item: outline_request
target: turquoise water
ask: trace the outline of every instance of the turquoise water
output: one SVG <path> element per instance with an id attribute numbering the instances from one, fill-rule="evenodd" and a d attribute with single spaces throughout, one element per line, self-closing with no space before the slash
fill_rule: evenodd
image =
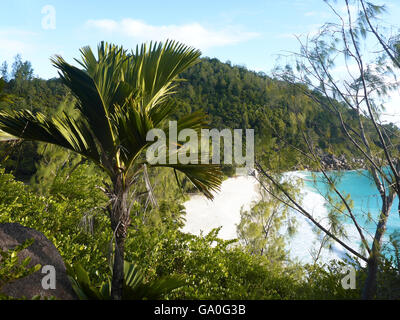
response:
<path id="1" fill-rule="evenodd" d="M 367 171 L 349 171 L 337 172 L 333 171 L 329 173 L 331 177 L 336 180 L 336 188 L 345 194 L 349 194 L 353 203 L 353 212 L 356 217 L 359 224 L 369 232 L 371 236 L 366 238 L 371 242 L 372 237 L 375 233 L 376 226 L 379 216 L 382 201 L 371 177 Z M 311 191 L 325 196 L 329 190 L 322 173 L 316 173 L 304 172 L 305 185 Z M 400 218 L 397 210 L 398 206 L 397 196 L 391 209 L 391 213 L 388 220 L 387 231 L 384 239 L 387 241 L 391 233 L 400 231 Z M 351 220 L 347 217 L 343 217 L 343 222 L 347 224 L 352 224 Z M 368 212 L 373 220 L 371 222 L 368 218 Z M 325 207 L 330 209 L 326 202 Z M 334 199 L 338 199 L 337 195 Z"/>

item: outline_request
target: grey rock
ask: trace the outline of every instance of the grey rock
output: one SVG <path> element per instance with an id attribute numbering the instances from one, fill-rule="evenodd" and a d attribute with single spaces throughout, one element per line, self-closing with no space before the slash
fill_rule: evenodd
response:
<path id="1" fill-rule="evenodd" d="M 44 297 L 55 297 L 56 299 L 71 300 L 77 299 L 67 276 L 65 265 L 56 247 L 41 233 L 33 229 L 21 226 L 22 225 L 11 223 L 0 224 L 0 249 L 5 250 L 12 249 L 30 239 L 34 239 L 34 243 L 29 247 L 20 252 L 19 257 L 21 260 L 30 256 L 31 260 L 28 267 L 32 267 L 39 264 L 43 267 L 47 265 L 54 266 L 56 278 L 56 289 L 44 289 L 42 285 L 42 280 L 48 273 L 41 273 L 42 269 L 24 278 L 8 284 L 2 288 L 2 293 L 15 298 L 20 298 L 25 297 L 29 299 L 37 295 Z"/>

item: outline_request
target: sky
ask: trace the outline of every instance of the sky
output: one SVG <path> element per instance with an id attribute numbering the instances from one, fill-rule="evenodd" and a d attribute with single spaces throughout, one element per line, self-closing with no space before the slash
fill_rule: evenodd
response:
<path id="1" fill-rule="evenodd" d="M 331 17 L 330 10 L 322 0 L 212 0 L 193 1 L 175 0 L 128 1 L 122 0 L 107 1 L 99 0 L 19 0 L 3 1 L 0 13 L 0 62 L 6 60 L 11 64 L 15 55 L 19 53 L 23 59 L 31 61 L 36 75 L 47 79 L 57 75 L 55 68 L 50 63 L 50 57 L 59 53 L 68 61 L 79 57 L 79 48 L 89 45 L 95 48 L 99 42 L 103 40 L 122 45 L 127 48 L 135 48 L 137 44 L 154 40 L 175 39 L 202 50 L 203 56 L 215 57 L 224 62 L 228 60 L 235 64 L 245 66 L 252 70 L 269 72 L 275 64 L 278 56 L 289 51 L 297 51 L 299 46 L 293 34 L 306 34 L 315 30 Z M 392 0 L 388 16 L 392 20 L 400 13 L 400 0 Z M 398 1 L 399 6 L 394 5 Z"/>
<path id="2" fill-rule="evenodd" d="M 16 54 L 21 54 L 23 60 L 31 61 L 36 76 L 46 79 L 58 76 L 55 68 L 51 65 L 50 58 L 56 54 L 62 55 L 69 63 L 75 58 L 79 58 L 79 48 L 88 45 L 95 48 L 102 39 L 131 49 L 144 42 L 174 39 L 201 50 L 203 55 L 225 62 L 229 60 L 232 64 L 246 66 L 249 70 L 262 71 L 268 74 L 276 64 L 280 55 L 298 51 L 299 45 L 294 35 L 304 35 L 314 32 L 324 23 L 334 18 L 330 10 L 323 0 L 203 0 L 196 1 L 182 0 L 153 0 L 149 1 L 125 0 L 106 1 L 102 0 L 2 0 L 0 15 L 0 63 L 6 60 L 11 65 Z M 384 18 L 387 23 L 398 23 L 396 18 L 400 16 L 400 0 L 376 0 L 386 4 L 388 11 Z"/>

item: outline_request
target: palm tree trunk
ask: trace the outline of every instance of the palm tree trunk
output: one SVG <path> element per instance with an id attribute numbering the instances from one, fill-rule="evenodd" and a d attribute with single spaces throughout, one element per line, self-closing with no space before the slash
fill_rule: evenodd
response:
<path id="1" fill-rule="evenodd" d="M 124 279 L 124 264 L 125 242 L 128 227 L 130 223 L 130 215 L 128 201 L 128 191 L 122 181 L 122 177 L 119 175 L 114 183 L 114 193 L 112 201 L 111 217 L 111 227 L 113 231 L 115 239 L 115 247 L 113 271 L 111 287 L 111 295 L 113 300 L 122 300 L 122 295 Z"/>
<path id="2" fill-rule="evenodd" d="M 114 259 L 113 271 L 111 287 L 111 295 L 113 300 L 122 300 L 122 296 L 124 279 L 124 248 L 125 238 L 117 237 L 116 240 Z"/>

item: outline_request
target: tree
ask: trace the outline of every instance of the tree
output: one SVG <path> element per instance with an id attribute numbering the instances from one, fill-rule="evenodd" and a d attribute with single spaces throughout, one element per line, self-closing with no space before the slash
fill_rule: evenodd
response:
<path id="1" fill-rule="evenodd" d="M 22 57 L 18 54 L 15 58 L 15 59 L 12 65 L 12 71 L 11 75 L 13 79 L 24 80 L 32 80 L 33 76 L 33 71 L 31 63 L 28 61 L 22 62 Z"/>
<path id="2" fill-rule="evenodd" d="M 306 144 L 306 150 L 299 150 L 303 155 L 318 165 L 331 191 L 342 205 L 331 217 L 335 220 L 340 215 L 346 215 L 354 225 L 359 235 L 362 245 L 360 250 L 354 248 L 338 235 L 338 229 L 326 227 L 320 223 L 295 200 L 291 198 L 290 203 L 320 229 L 326 236 L 340 244 L 352 254 L 365 262 L 367 266 L 367 275 L 364 285 L 362 297 L 367 300 L 376 296 L 378 268 L 382 260 L 382 245 L 388 220 L 395 197 L 400 195 L 399 129 L 391 124 L 385 124 L 382 116 L 384 111 L 383 103 L 389 92 L 398 86 L 393 68 L 400 66 L 395 54 L 396 47 L 389 45 L 390 41 L 378 32 L 373 23 L 379 14 L 383 12 L 385 8 L 360 0 L 344 0 L 344 11 L 327 2 L 338 22 L 325 24 L 314 36 L 307 37 L 305 41 L 298 37 L 301 48 L 300 53 L 294 54 L 294 68 L 289 65 L 277 72 L 277 76 L 302 90 L 304 95 L 321 106 L 337 123 L 347 141 L 347 147 L 353 158 L 362 158 L 381 199 L 381 210 L 373 213 L 377 222 L 375 234 L 370 237 L 366 233 L 353 209 L 347 196 L 338 190 L 332 177 L 325 169 L 319 152 L 305 125 L 306 119 L 300 112 L 297 116 L 299 131 L 302 135 Z M 276 186 L 279 181 L 258 164 L 258 171 Z M 340 73 L 335 69 L 339 64 L 344 67 Z M 353 8 L 358 13 L 354 18 Z M 353 162 L 353 168 L 358 169 Z"/>
<path id="3" fill-rule="evenodd" d="M 131 223 L 131 209 L 137 195 L 131 188 L 143 174 L 146 181 L 148 167 L 153 167 L 146 161 L 145 152 L 152 142 L 146 140 L 147 131 L 156 128 L 165 129 L 168 117 L 179 107 L 170 97 L 175 87 L 180 73 L 197 62 L 201 52 L 172 41 L 167 41 L 164 45 L 157 43 L 144 44 L 129 53 L 121 47 L 101 42 L 98 47 L 97 58 L 89 46 L 81 49 L 82 58 L 79 62 L 83 70 L 69 64 L 60 56 L 53 57 L 52 61 L 65 85 L 70 89 L 77 99 L 78 116 L 74 117 L 66 113 L 60 116 L 47 116 L 41 113 L 34 113 L 28 110 L 0 112 L 0 129 L 16 138 L 39 141 L 57 145 L 73 151 L 92 161 L 108 175 L 109 181 L 104 181 L 104 191 L 109 198 L 108 214 L 115 241 L 115 249 L 112 282 L 112 299 L 121 299 L 123 282 L 124 246 L 128 228 Z M 198 164 L 177 164 L 158 165 L 172 168 L 183 173 L 208 198 L 213 199 L 212 191 L 219 189 L 222 177 L 219 165 Z M 199 131 L 206 123 L 204 113 L 197 112 L 185 116 L 178 120 L 178 130 L 189 128 Z M 151 186 L 146 183 L 150 197 L 152 192 Z"/>
<path id="4" fill-rule="evenodd" d="M 23 62 L 21 57 L 18 53 L 12 65 L 11 80 L 13 91 L 20 95 L 28 95 L 30 101 L 31 99 L 30 97 L 31 81 L 34 77 L 34 71 L 32 67 L 31 62 L 27 61 Z"/>
<path id="5" fill-rule="evenodd" d="M 0 78 L 0 102 L 5 102 L 9 103 L 12 101 L 10 100 L 11 96 L 9 94 L 3 93 L 1 92 L 3 91 L 6 84 L 6 81 L 2 78 Z"/>
<path id="6" fill-rule="evenodd" d="M 0 74 L 2 78 L 6 81 L 8 81 L 8 65 L 7 61 L 4 61 L 1 66 L 0 69 Z"/>
<path id="7" fill-rule="evenodd" d="M 252 255 L 262 255 L 267 257 L 270 262 L 287 260 L 287 252 L 285 248 L 287 238 L 291 237 L 296 231 L 296 220 L 289 213 L 289 207 L 284 205 L 268 194 L 260 187 L 261 200 L 257 203 L 253 204 L 249 211 L 241 210 L 241 220 L 237 227 L 237 232 L 239 240 Z M 286 182 L 286 187 L 294 192 L 298 192 L 297 188 Z M 287 226 L 285 232 L 282 232 L 283 226 Z M 279 194 L 284 197 L 278 190 L 275 190 L 276 194 Z"/>

